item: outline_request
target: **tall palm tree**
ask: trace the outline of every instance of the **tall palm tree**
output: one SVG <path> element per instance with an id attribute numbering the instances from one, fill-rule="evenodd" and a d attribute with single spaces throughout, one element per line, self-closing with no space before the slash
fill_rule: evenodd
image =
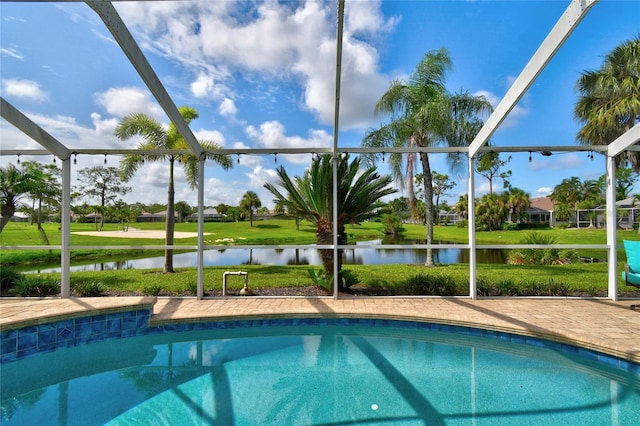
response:
<path id="1" fill-rule="evenodd" d="M 254 209 L 262 207 L 261 201 L 258 196 L 254 191 L 247 191 L 242 198 L 240 202 L 240 207 L 249 213 L 251 227 L 253 227 L 253 215 Z"/>
<path id="2" fill-rule="evenodd" d="M 292 180 L 281 165 L 277 171 L 279 179 L 277 185 L 282 188 L 283 192 L 273 185 L 268 183 L 263 186 L 274 195 L 274 202 L 284 205 L 290 214 L 311 221 L 316 228 L 317 244 L 322 245 L 333 244 L 333 157 L 330 153 L 314 158 L 309 168 L 302 177 L 297 176 Z M 362 221 L 374 216 L 377 212 L 377 201 L 387 195 L 394 193 L 395 189 L 388 187 L 393 179 L 389 176 L 379 176 L 374 166 L 361 171 L 361 162 L 358 157 L 349 164 L 349 154 L 337 156 L 337 218 L 338 244 L 346 245 L 348 241 L 345 227 L 346 223 L 358 224 Z M 334 265 L 333 250 L 322 249 L 320 254 L 328 283 L 333 276 Z M 342 249 L 338 254 L 338 291 L 343 290 L 342 270 Z"/>
<path id="3" fill-rule="evenodd" d="M 171 155 L 155 154 L 145 156 L 137 155 L 125 155 L 120 164 L 120 172 L 125 180 L 129 180 L 144 163 L 145 159 L 151 161 L 169 161 L 169 177 L 166 228 L 166 245 L 174 245 L 175 215 L 174 166 L 176 159 L 182 164 L 186 177 L 192 189 L 196 188 L 199 160 L 195 155 L 189 154 Z M 114 134 L 123 141 L 137 135 L 143 136 L 144 141 L 138 145 L 138 149 L 143 150 L 170 149 L 188 149 L 188 145 L 172 122 L 166 128 L 156 120 L 142 113 L 132 113 L 121 120 Z M 232 167 L 233 163 L 230 157 L 226 155 L 206 153 L 206 158 L 214 161 L 226 170 Z M 181 115 L 187 123 L 198 117 L 197 110 L 182 105 L 179 109 Z M 174 272 L 173 265 L 173 250 L 167 249 L 165 253 L 165 259 L 164 272 Z M 222 148 L 217 144 L 209 141 L 199 141 L 204 150 L 213 150 Z"/>
<path id="4" fill-rule="evenodd" d="M 443 143 L 452 146 L 468 146 L 482 126 L 482 121 L 477 115 L 491 111 L 491 106 L 484 97 L 473 96 L 466 92 L 451 94 L 447 92 L 444 84 L 446 73 L 453 65 L 446 49 L 442 48 L 427 53 L 419 63 L 408 81 L 394 81 L 375 107 L 376 112 L 390 115 L 391 121 L 378 129 L 370 130 L 363 139 L 363 145 L 370 147 L 428 147 Z M 428 153 L 420 152 L 419 158 L 422 169 L 425 200 L 427 235 L 427 244 L 431 244 L 433 240 L 434 213 L 432 175 Z M 409 154 L 406 161 L 406 187 L 408 187 L 410 208 L 414 211 L 415 197 L 413 190 L 413 174 L 415 155 Z M 389 162 L 393 176 L 403 184 L 402 155 L 395 153 L 390 156 Z M 428 248 L 425 266 L 433 266 L 433 257 L 432 250 Z M 450 155 L 450 159 L 453 165 L 455 157 Z"/>
<path id="5" fill-rule="evenodd" d="M 599 69 L 586 71 L 579 77 L 577 84 L 579 95 L 574 112 L 575 118 L 584 124 L 577 134 L 578 141 L 584 145 L 607 145 L 640 122 L 640 34 L 631 39 L 623 42 L 611 51 L 605 58 L 602 65 Z M 640 152 L 627 151 L 616 158 L 618 165 L 628 160 L 636 172 L 640 169 Z"/>

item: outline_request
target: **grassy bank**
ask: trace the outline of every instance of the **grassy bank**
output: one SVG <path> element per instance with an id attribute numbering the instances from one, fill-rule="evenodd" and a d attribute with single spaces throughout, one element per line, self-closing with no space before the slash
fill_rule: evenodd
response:
<path id="1" fill-rule="evenodd" d="M 515 295 L 536 296 L 605 296 L 607 291 L 607 265 L 603 263 L 542 266 L 524 266 L 480 264 L 477 268 L 477 280 L 478 294 L 486 296 Z M 349 289 L 355 294 L 416 295 L 469 295 L 469 270 L 466 264 L 444 265 L 428 268 L 421 265 L 395 265 L 349 265 L 344 268 L 357 278 L 357 284 Z M 195 295 L 197 278 L 195 268 L 186 268 L 170 275 L 150 270 L 127 270 L 91 272 L 74 272 L 71 276 L 71 289 L 81 289 L 91 285 L 99 285 L 103 294 L 178 295 L 182 296 Z M 225 271 L 246 271 L 249 275 L 249 287 L 259 295 L 296 295 L 295 288 L 312 287 L 313 283 L 307 272 L 310 266 L 277 266 L 243 265 L 235 267 L 206 267 L 204 271 L 205 295 L 218 296 L 222 289 L 222 279 Z M 235 295 L 243 286 L 245 278 L 231 275 L 228 279 L 228 291 Z M 626 286 L 620 281 L 620 293 L 632 296 L 639 296 L 638 289 Z M 42 274 L 45 278 L 55 282 L 59 280 L 59 274 Z M 267 290 L 282 289 L 287 291 L 280 293 Z"/>
<path id="2" fill-rule="evenodd" d="M 607 263 L 542 266 L 479 264 L 477 268 L 477 285 L 480 295 L 564 295 L 568 294 L 601 295 L 607 291 Z M 421 265 L 345 265 L 357 278 L 357 285 L 351 288 L 356 292 L 375 294 L 468 294 L 469 269 L 467 264 L 441 265 L 434 268 L 426 268 Z M 130 270 L 75 272 L 71 274 L 72 288 L 97 283 L 107 293 L 187 295 L 196 293 L 196 268 L 180 269 L 174 274 L 162 274 L 157 270 Z M 263 244 L 267 245 L 310 244 L 315 242 L 315 229 L 308 223 L 302 222 L 297 230 L 294 220 L 271 220 L 255 223 L 253 228 L 248 222 L 232 223 L 206 223 L 204 227 L 206 245 L 226 245 Z M 250 287 L 256 289 L 310 287 L 313 283 L 307 272 L 309 266 L 230 265 L 221 267 L 205 267 L 205 292 L 212 294 L 222 291 L 222 273 L 228 270 L 244 270 L 250 273 Z M 72 251 L 73 263 L 83 259 L 89 262 L 113 261 L 162 255 L 162 251 L 134 250 L 129 246 L 152 245 L 164 245 L 164 239 L 122 238 L 82 235 L 74 232 L 95 231 L 95 225 L 72 223 L 71 245 L 123 246 L 123 250 L 82 249 Z M 41 245 L 40 237 L 34 225 L 11 222 L 0 235 L 0 242 L 3 247 L 0 256 L 3 270 L 16 265 L 59 263 L 59 251 L 43 249 L 33 250 L 10 250 L 6 246 Z M 605 230 L 578 230 L 544 229 L 536 231 L 549 236 L 561 244 L 606 244 Z M 476 237 L 477 244 L 519 244 L 531 230 L 509 231 L 477 232 Z M 350 242 L 383 238 L 382 225 L 373 221 L 359 226 L 347 226 L 347 232 Z M 464 244 L 468 242 L 468 229 L 451 226 L 437 226 L 435 230 L 435 240 Z M 424 241 L 425 229 L 422 225 L 406 224 L 404 238 Z M 60 244 L 60 232 L 57 224 L 45 224 L 45 231 L 53 245 Z M 580 256 L 607 259 L 606 250 L 580 250 Z M 617 238 L 620 245 L 623 239 L 639 240 L 640 236 L 634 231 L 618 231 Z M 177 232 L 197 232 L 197 223 L 181 223 L 176 226 Z M 134 225 L 140 229 L 163 230 L 163 223 L 142 223 Z M 176 239 L 176 245 L 197 245 L 197 237 Z M 230 276 L 230 287 L 242 287 L 242 278 Z M 116 224 L 105 224 L 104 231 L 121 230 Z M 637 290 L 620 283 L 620 291 L 625 293 Z M 618 253 L 621 268 L 626 256 L 622 248 Z M 59 274 L 51 274 L 51 280 L 59 279 Z"/>

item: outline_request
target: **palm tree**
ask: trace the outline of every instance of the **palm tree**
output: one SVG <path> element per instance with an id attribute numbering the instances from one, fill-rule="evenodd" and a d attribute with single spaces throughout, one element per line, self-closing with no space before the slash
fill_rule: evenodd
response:
<path id="1" fill-rule="evenodd" d="M 375 107 L 376 113 L 385 113 L 391 115 L 391 121 L 378 129 L 370 130 L 363 139 L 363 146 L 382 148 L 387 147 L 428 147 L 443 143 L 452 146 L 468 146 L 482 126 L 482 122 L 477 115 L 491 110 L 491 106 L 484 97 L 476 97 L 464 92 L 453 94 L 447 93 L 444 82 L 446 72 L 453 66 L 445 48 L 427 53 L 419 63 L 408 81 L 394 81 Z M 428 154 L 422 151 L 419 156 L 422 168 L 425 202 L 427 234 L 427 244 L 431 244 L 433 240 L 434 215 L 432 174 Z M 413 173 L 415 158 L 414 154 L 408 154 L 406 164 L 406 184 L 408 191 L 410 208 L 415 217 L 415 195 L 413 191 Z M 403 183 L 402 155 L 395 153 L 390 156 L 389 162 L 393 175 L 399 182 Z M 433 266 L 433 255 L 431 249 L 427 249 L 426 266 Z M 455 161 L 453 155 L 450 160 Z"/>
<path id="2" fill-rule="evenodd" d="M 476 223 L 481 224 L 483 229 L 489 231 L 502 229 L 502 226 L 507 218 L 509 212 L 509 208 L 507 204 L 507 199 L 505 195 L 490 194 L 486 194 L 476 206 Z"/>
<path id="3" fill-rule="evenodd" d="M 575 117 L 584 124 L 577 134 L 578 141 L 584 145 L 607 145 L 630 129 L 640 121 L 640 34 L 629 40 L 625 41 L 612 50 L 605 58 L 601 67 L 596 70 L 585 71 L 578 80 L 577 85 L 579 96 L 574 112 Z M 640 169 L 640 152 L 627 151 L 616 158 L 618 165 L 628 160 L 636 172 Z"/>
<path id="4" fill-rule="evenodd" d="M 136 135 L 142 136 L 144 141 L 138 145 L 138 149 L 143 150 L 170 149 L 188 149 L 188 145 L 173 123 L 166 128 L 154 119 L 142 113 L 132 113 L 122 119 L 116 129 L 115 134 L 120 140 L 126 140 Z M 187 179 L 192 189 L 196 188 L 199 159 L 193 154 L 166 155 L 161 154 L 151 154 L 146 156 L 136 155 L 125 155 L 120 164 L 120 172 L 125 180 L 129 180 L 144 163 L 145 159 L 151 161 L 169 161 L 169 178 L 166 229 L 166 245 L 173 245 L 174 241 L 175 215 L 174 192 L 174 164 L 177 159 L 182 165 Z M 206 158 L 214 161 L 226 170 L 233 166 L 230 156 L 219 154 L 213 154 L 205 152 Z M 179 108 L 180 113 L 187 123 L 198 117 L 197 110 L 184 106 Z M 173 265 L 173 250 L 167 249 L 165 253 L 165 259 L 164 272 L 174 272 Z M 219 145 L 209 141 L 199 141 L 204 150 L 210 150 L 221 149 Z"/>
<path id="5" fill-rule="evenodd" d="M 254 209 L 262 207 L 261 201 L 258 196 L 254 191 L 247 191 L 244 195 L 240 202 L 240 208 L 248 212 L 250 217 L 250 222 L 252 228 L 253 226 L 253 213 Z"/>
<path id="6" fill-rule="evenodd" d="M 274 195 L 274 202 L 284 204 L 289 214 L 311 221 L 316 228 L 317 244 L 322 245 L 333 244 L 333 158 L 330 153 L 314 158 L 309 168 L 302 177 L 297 176 L 292 180 L 281 165 L 277 171 L 279 179 L 277 183 L 285 192 L 281 192 L 273 185 L 268 183 L 263 186 Z M 395 189 L 388 187 L 393 179 L 389 176 L 379 176 L 374 166 L 361 171 L 361 162 L 358 157 L 349 164 L 349 154 L 336 156 L 337 178 L 337 219 L 338 244 L 347 245 L 346 223 L 358 224 L 362 221 L 374 216 L 377 212 L 377 201 L 387 195 L 394 193 Z M 327 282 L 330 282 L 334 274 L 333 250 L 322 249 L 320 253 Z M 342 250 L 338 252 L 338 290 L 343 291 L 342 268 Z"/>
<path id="7" fill-rule="evenodd" d="M 0 167 L 0 233 L 13 216 L 18 206 L 20 200 L 23 196 L 28 195 L 30 191 L 38 186 L 38 180 L 29 169 L 20 170 L 12 164 L 9 164 L 5 167 Z"/>
<path id="8" fill-rule="evenodd" d="M 60 205 L 61 197 L 60 180 L 61 170 L 56 166 L 52 164 L 45 165 L 37 162 L 30 161 L 22 162 L 22 166 L 32 178 L 32 184 L 28 193 L 33 202 L 32 213 L 32 224 L 34 215 L 35 217 L 37 228 L 43 241 L 46 245 L 50 244 L 48 237 L 42 226 L 42 210 L 43 204 L 52 206 L 56 206 Z M 34 206 L 37 202 L 37 208 Z"/>
<path id="9" fill-rule="evenodd" d="M 511 216 L 511 221 L 518 221 L 523 218 L 527 210 L 530 206 L 530 194 L 519 188 L 511 188 L 508 192 L 508 204 L 510 208 Z"/>
<path id="10" fill-rule="evenodd" d="M 466 220 L 468 219 L 469 210 L 469 205 L 468 194 L 463 194 L 465 195 L 460 195 L 459 198 L 458 202 L 454 205 L 454 209 L 455 211 L 461 219 Z"/>

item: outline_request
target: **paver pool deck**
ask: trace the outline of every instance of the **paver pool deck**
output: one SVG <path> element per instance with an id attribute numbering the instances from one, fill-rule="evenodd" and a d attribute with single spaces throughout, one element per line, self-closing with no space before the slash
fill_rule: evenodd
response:
<path id="1" fill-rule="evenodd" d="M 324 298 L 290 298 L 232 297 L 198 300 L 194 298 L 116 297 L 94 298 L 44 299 L 24 299 L 8 298 L 0 299 L 0 330 L 4 331 L 88 314 L 123 311 L 139 305 L 152 307 L 151 325 L 156 325 L 185 322 L 277 317 L 346 317 L 400 319 L 480 328 L 537 337 L 591 349 L 640 363 L 640 310 L 632 310 L 629 306 L 639 301 L 614 301 L 603 299 L 561 299 L 503 298 L 474 300 L 462 298 L 388 298 L 384 297 Z"/>

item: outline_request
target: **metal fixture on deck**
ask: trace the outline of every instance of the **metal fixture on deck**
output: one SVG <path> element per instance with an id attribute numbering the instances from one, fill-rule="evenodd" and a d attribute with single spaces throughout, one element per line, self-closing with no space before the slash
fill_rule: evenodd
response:
<path id="1" fill-rule="evenodd" d="M 237 271 L 233 272 L 231 271 L 227 271 L 223 273 L 223 286 L 222 295 L 226 297 L 227 279 L 227 275 L 235 275 L 244 276 L 244 286 L 239 293 L 242 295 L 252 295 L 251 291 L 248 287 L 248 272 L 242 271 Z"/>

